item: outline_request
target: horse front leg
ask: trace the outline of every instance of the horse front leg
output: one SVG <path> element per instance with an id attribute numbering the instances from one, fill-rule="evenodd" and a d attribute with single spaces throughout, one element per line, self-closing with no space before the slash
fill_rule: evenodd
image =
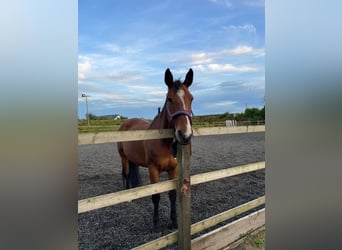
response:
<path id="1" fill-rule="evenodd" d="M 176 202 L 176 197 L 177 195 L 176 190 L 172 190 L 168 192 L 170 203 L 170 215 L 171 223 L 169 227 L 172 229 L 177 229 L 178 227 L 177 221 Z M 174 165 L 170 168 L 172 169 L 168 171 L 168 175 L 169 179 L 175 179 L 177 176 L 177 163 L 174 157 L 172 162 L 171 160 L 171 164 Z"/>
<path id="2" fill-rule="evenodd" d="M 157 194 L 152 195 L 152 201 L 154 206 L 153 219 L 153 231 L 155 232 L 159 232 L 160 230 L 159 211 L 159 207 L 160 195 L 159 193 Z M 151 166 L 149 168 L 150 178 L 151 185 L 152 184 L 159 182 L 159 177 L 160 173 L 157 167 Z"/>
<path id="3" fill-rule="evenodd" d="M 176 190 L 172 190 L 168 192 L 169 197 L 170 201 L 170 214 L 171 224 L 168 226 L 172 229 L 177 229 L 178 227 L 177 221 L 176 204 Z"/>
<path id="4" fill-rule="evenodd" d="M 159 232 L 160 230 L 159 212 L 159 208 L 160 194 L 156 194 L 152 195 L 152 200 L 154 205 L 153 222 L 153 231 L 155 232 Z"/>

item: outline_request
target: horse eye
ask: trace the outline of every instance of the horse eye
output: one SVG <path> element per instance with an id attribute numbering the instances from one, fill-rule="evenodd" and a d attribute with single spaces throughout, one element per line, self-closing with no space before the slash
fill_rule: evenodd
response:
<path id="1" fill-rule="evenodd" d="M 172 102 L 172 99 L 169 97 L 167 97 L 167 101 L 170 102 Z"/>

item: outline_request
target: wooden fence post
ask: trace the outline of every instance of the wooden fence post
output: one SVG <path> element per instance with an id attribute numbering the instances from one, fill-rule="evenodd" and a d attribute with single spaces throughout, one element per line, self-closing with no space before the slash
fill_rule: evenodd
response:
<path id="1" fill-rule="evenodd" d="M 177 154 L 178 174 L 177 197 L 177 211 L 178 233 L 178 248 L 182 250 L 187 250 L 191 249 L 191 196 L 190 173 L 190 155 L 191 145 L 181 145 L 177 143 Z"/>

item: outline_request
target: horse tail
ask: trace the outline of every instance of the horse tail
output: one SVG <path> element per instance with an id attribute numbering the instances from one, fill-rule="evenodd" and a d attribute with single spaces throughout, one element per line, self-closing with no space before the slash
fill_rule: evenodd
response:
<path id="1" fill-rule="evenodd" d="M 139 186 L 141 182 L 140 179 L 139 166 L 130 161 L 129 162 L 129 181 L 132 188 L 138 187 Z"/>

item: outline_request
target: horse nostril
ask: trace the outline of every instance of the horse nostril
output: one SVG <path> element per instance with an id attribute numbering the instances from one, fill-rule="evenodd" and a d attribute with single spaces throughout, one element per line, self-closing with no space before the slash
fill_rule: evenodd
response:
<path id="1" fill-rule="evenodd" d="M 180 131 L 177 131 L 179 138 L 180 140 L 181 138 L 181 143 L 187 144 L 190 140 L 191 138 L 191 134 L 190 136 L 186 136 L 183 132 L 179 130 Z"/>
<path id="2" fill-rule="evenodd" d="M 186 139 L 184 134 L 183 134 L 179 129 L 178 134 L 179 135 L 181 139 L 185 140 Z"/>

